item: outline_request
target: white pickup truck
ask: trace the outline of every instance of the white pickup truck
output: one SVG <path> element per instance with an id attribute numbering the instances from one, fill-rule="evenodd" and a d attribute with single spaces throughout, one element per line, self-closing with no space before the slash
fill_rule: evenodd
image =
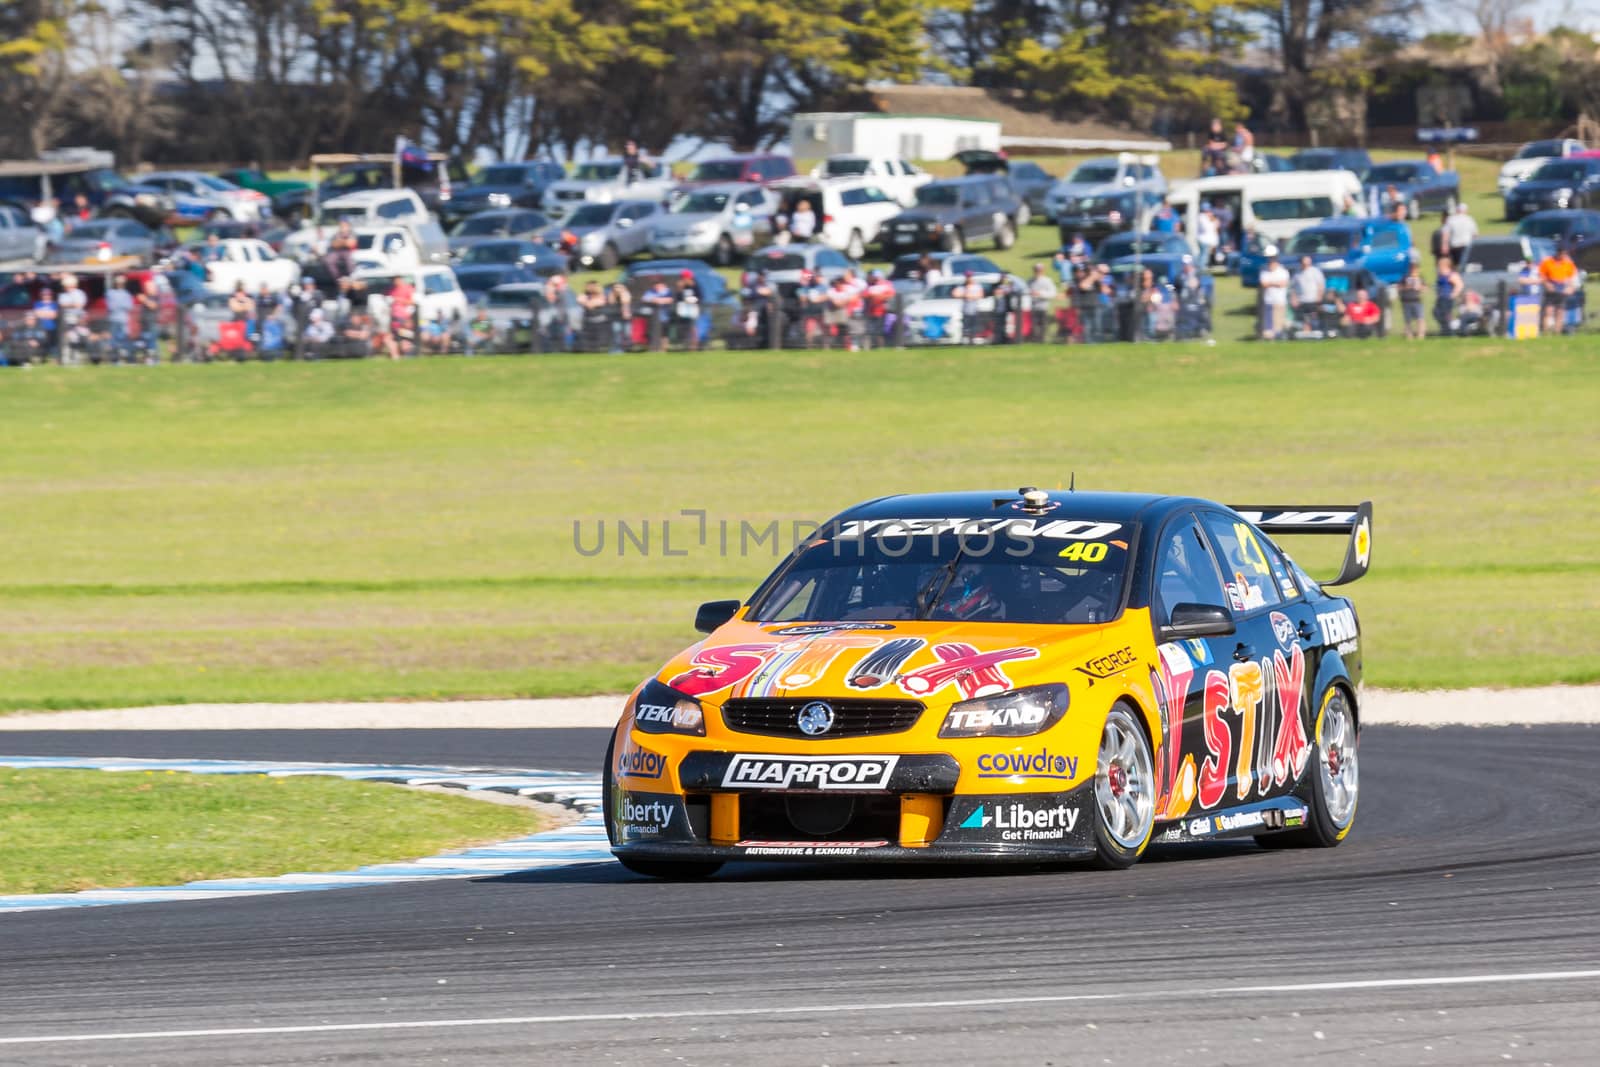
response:
<path id="1" fill-rule="evenodd" d="M 221 240 L 214 245 L 201 242 L 189 245 L 188 249 L 205 267 L 204 289 L 212 293 L 230 293 L 241 282 L 252 295 L 264 286 L 273 293 L 283 292 L 298 282 L 302 270 L 295 260 L 277 255 L 267 243 L 258 239 L 237 238 Z"/>
<path id="2" fill-rule="evenodd" d="M 557 222 L 564 220 L 585 203 L 609 203 L 622 200 L 665 200 L 675 187 L 670 170 L 666 165 L 657 161 L 642 161 L 639 175 L 631 182 L 627 180 L 622 158 L 588 160 L 576 166 L 570 178 L 551 183 L 543 194 L 542 211 Z"/>
<path id="3" fill-rule="evenodd" d="M 917 188 L 931 181 L 932 175 L 906 160 L 888 157 L 873 157 L 853 155 L 832 155 L 814 167 L 811 172 L 812 178 L 858 178 L 871 179 L 878 188 L 904 206 L 912 206 L 915 202 Z"/>

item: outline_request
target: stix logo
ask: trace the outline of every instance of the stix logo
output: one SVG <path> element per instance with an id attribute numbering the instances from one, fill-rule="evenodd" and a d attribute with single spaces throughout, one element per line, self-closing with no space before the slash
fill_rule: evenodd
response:
<path id="1" fill-rule="evenodd" d="M 977 762 L 980 778 L 1009 778 L 1070 780 L 1077 777 L 1078 757 L 1052 753 L 1046 749 L 1032 753 L 986 753 L 979 756 Z"/>
<path id="2" fill-rule="evenodd" d="M 665 770 L 668 759 L 662 755 L 639 747 L 627 746 L 620 751 L 617 757 L 615 769 L 616 776 L 652 779 L 659 779 Z"/>
<path id="3" fill-rule="evenodd" d="M 771 645 L 748 643 L 704 648 L 693 655 L 690 669 L 674 677 L 667 683 L 670 687 L 690 696 L 700 696 L 726 689 L 744 680 L 760 668 Z"/>
<path id="4" fill-rule="evenodd" d="M 981 804 L 958 825 L 962 830 L 997 830 L 1000 838 L 1007 841 L 1059 840 L 1064 838 L 1074 830 L 1079 816 L 1079 809 L 1073 806 L 1062 804 L 1036 809 L 1019 802 Z"/>
<path id="5" fill-rule="evenodd" d="M 1091 687 L 1096 679 L 1104 680 L 1136 665 L 1137 659 L 1131 647 L 1126 646 L 1111 653 L 1091 659 L 1075 669 L 1089 677 Z"/>
<path id="6" fill-rule="evenodd" d="M 782 789 L 832 791 L 873 791 L 887 789 L 899 756 L 847 757 L 785 757 L 737 754 L 730 761 L 722 781 L 722 789 Z"/>
<path id="7" fill-rule="evenodd" d="M 1009 661 L 1038 658 L 1038 649 L 1030 647 L 1016 647 L 980 653 L 975 647 L 964 643 L 953 642 L 934 645 L 932 651 L 939 661 L 899 677 L 899 686 L 912 696 L 925 697 L 954 682 L 965 700 L 1000 693 L 1012 688 L 1011 682 L 998 665 Z"/>

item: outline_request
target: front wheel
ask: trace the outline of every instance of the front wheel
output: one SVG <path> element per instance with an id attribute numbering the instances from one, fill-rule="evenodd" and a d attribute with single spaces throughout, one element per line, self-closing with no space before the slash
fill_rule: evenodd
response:
<path id="1" fill-rule="evenodd" d="M 960 253 L 964 251 L 964 240 L 960 229 L 952 229 L 946 235 L 943 241 L 944 250 L 951 253 Z"/>
<path id="2" fill-rule="evenodd" d="M 639 859 L 626 856 L 617 856 L 618 861 L 628 870 L 643 876 L 668 880 L 696 880 L 709 877 L 721 868 L 722 864 L 717 862 L 687 862 Z"/>
<path id="3" fill-rule="evenodd" d="M 1311 801 L 1303 829 L 1257 837 L 1258 843 L 1269 848 L 1334 847 L 1346 837 L 1353 825 L 1359 794 L 1358 737 L 1354 714 L 1344 691 L 1334 686 L 1324 695 L 1316 723 L 1311 782 Z"/>
<path id="4" fill-rule="evenodd" d="M 860 261 L 866 254 L 866 244 L 859 230 L 852 230 L 847 242 L 846 255 L 853 260 Z"/>
<path id="5" fill-rule="evenodd" d="M 1032 220 L 1032 210 L 1029 204 L 1025 201 L 1019 204 L 1016 219 L 1016 223 L 1018 227 L 1026 227 Z"/>
<path id="6" fill-rule="evenodd" d="M 1008 250 L 1015 242 L 1015 230 L 1009 220 L 1003 220 L 996 229 L 995 240 L 995 247 L 999 250 Z"/>
<path id="7" fill-rule="evenodd" d="M 1095 781 L 1094 865 L 1108 869 L 1119 869 L 1131 866 L 1142 854 L 1150 839 L 1155 816 L 1153 759 L 1149 739 L 1131 711 L 1120 703 L 1108 713 L 1099 748 Z"/>
<path id="8" fill-rule="evenodd" d="M 715 264 L 720 267 L 727 267 L 733 264 L 735 256 L 735 250 L 732 240 L 726 235 L 721 235 L 716 243 L 713 254 Z"/>
<path id="9" fill-rule="evenodd" d="M 620 262 L 620 254 L 614 244 L 607 243 L 602 250 L 597 260 L 597 265 L 603 270 L 609 271 L 615 269 Z"/>

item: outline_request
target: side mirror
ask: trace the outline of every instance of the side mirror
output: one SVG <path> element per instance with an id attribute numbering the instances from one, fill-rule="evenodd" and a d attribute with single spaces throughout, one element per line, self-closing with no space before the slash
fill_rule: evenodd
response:
<path id="1" fill-rule="evenodd" d="M 632 227 L 634 220 L 630 218 L 622 218 L 617 221 L 617 226 L 624 228 Z"/>
<path id="2" fill-rule="evenodd" d="M 722 600 L 703 603 L 697 609 L 694 625 L 697 631 L 709 634 L 734 617 L 743 605 L 740 600 Z"/>
<path id="3" fill-rule="evenodd" d="M 1159 637 L 1161 641 L 1226 636 L 1235 633 L 1235 622 L 1227 607 L 1189 603 L 1180 603 L 1172 608 L 1170 621 L 1159 629 Z"/>

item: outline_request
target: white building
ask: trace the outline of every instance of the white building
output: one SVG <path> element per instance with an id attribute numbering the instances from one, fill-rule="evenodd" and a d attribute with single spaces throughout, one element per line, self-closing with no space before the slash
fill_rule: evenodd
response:
<path id="1" fill-rule="evenodd" d="M 814 159 L 831 155 L 854 155 L 876 157 L 896 157 L 912 160 L 945 160 L 966 149 L 1001 149 L 1001 125 L 999 121 L 935 115 L 863 112 L 796 113 L 791 119 L 791 153 L 795 159 Z"/>

